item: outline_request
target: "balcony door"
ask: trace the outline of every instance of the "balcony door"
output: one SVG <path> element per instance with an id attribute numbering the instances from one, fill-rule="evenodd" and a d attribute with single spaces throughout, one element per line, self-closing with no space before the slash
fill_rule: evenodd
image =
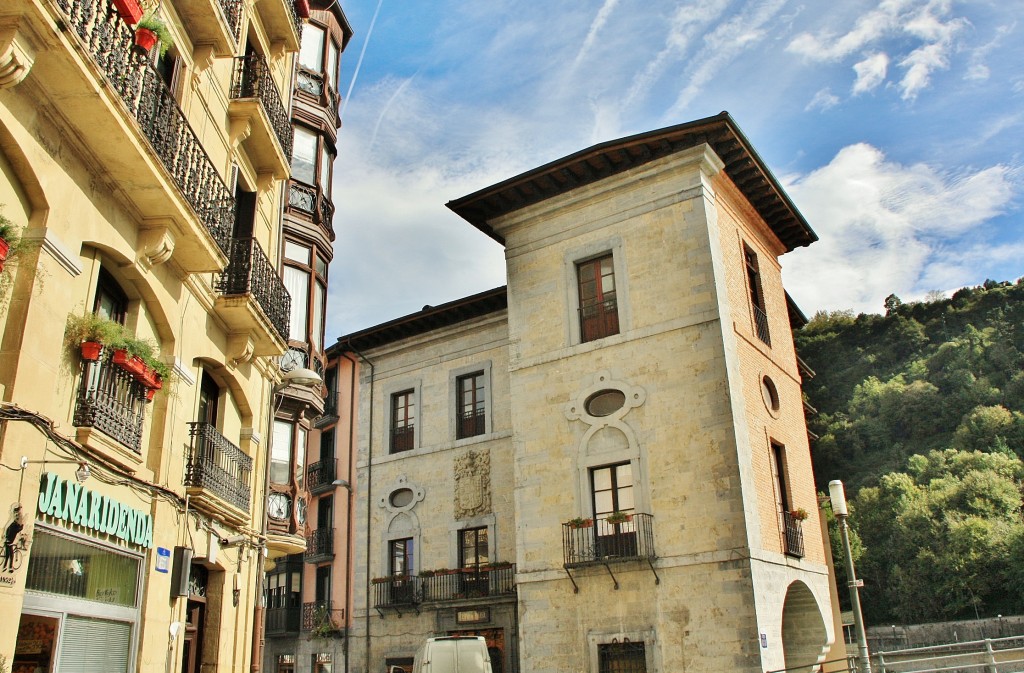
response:
<path id="1" fill-rule="evenodd" d="M 488 596 L 488 572 L 481 569 L 489 563 L 488 540 L 488 531 L 486 527 L 459 530 L 460 547 L 459 552 L 460 556 L 459 560 L 462 571 L 462 589 L 466 597 Z"/>
<path id="2" fill-rule="evenodd" d="M 204 370 L 202 374 L 199 393 L 199 404 L 196 422 L 207 423 L 212 427 L 216 428 L 218 419 L 218 415 L 219 387 L 209 374 Z"/>
<path id="3" fill-rule="evenodd" d="M 634 490 L 632 467 L 629 461 L 590 469 L 592 500 L 596 531 L 597 557 L 613 556 L 622 557 L 635 556 L 637 552 L 636 525 L 631 516 L 635 513 Z M 626 520 L 608 519 L 613 514 L 625 515 Z"/>

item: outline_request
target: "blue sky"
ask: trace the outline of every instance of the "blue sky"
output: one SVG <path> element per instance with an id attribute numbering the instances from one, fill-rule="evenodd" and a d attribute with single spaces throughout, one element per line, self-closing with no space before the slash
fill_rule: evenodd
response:
<path id="1" fill-rule="evenodd" d="M 504 284 L 503 248 L 446 209 L 445 202 L 597 143 L 729 111 L 821 239 L 781 258 L 787 289 L 808 316 L 821 309 L 881 312 L 883 298 L 893 292 L 906 301 L 990 279 L 1013 280 L 1024 274 L 1024 15 L 1022 2 L 929 0 L 815 2 L 776 0 L 590 0 L 529 2 L 500 0 L 346 0 L 342 5 L 356 33 L 342 58 L 342 93 L 348 90 L 335 170 L 335 259 L 331 269 L 327 343 L 341 335 Z"/>

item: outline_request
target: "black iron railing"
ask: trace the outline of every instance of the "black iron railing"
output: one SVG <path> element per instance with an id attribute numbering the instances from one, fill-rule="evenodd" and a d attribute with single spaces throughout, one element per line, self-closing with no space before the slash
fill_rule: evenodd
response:
<path id="1" fill-rule="evenodd" d="M 447 601 L 515 594 L 515 564 L 504 564 L 499 566 L 486 566 L 475 568 L 463 568 L 454 570 L 436 571 L 428 576 L 420 576 L 422 601 Z"/>
<path id="2" fill-rule="evenodd" d="M 326 418 L 338 418 L 338 390 L 328 388 L 326 396 L 324 398 L 324 407 L 323 416 Z"/>
<path id="3" fill-rule="evenodd" d="M 562 524 L 564 563 L 566 568 L 590 564 L 656 558 L 653 534 L 653 516 L 645 513 L 633 513 L 626 521 L 610 523 L 603 517 L 580 525 L 571 522 Z"/>
<path id="4" fill-rule="evenodd" d="M 332 600 L 323 600 L 303 603 L 301 628 L 304 632 L 316 629 L 337 629 L 342 626 L 345 618 L 345 608 L 334 608 Z"/>
<path id="5" fill-rule="evenodd" d="M 287 9 L 292 25 L 300 39 L 298 39 L 301 44 L 302 22 L 298 14 L 296 7 L 296 3 L 292 0 L 284 0 L 284 3 Z"/>
<path id="6" fill-rule="evenodd" d="M 314 188 L 292 181 L 289 187 L 289 206 L 293 209 L 303 212 L 311 219 L 318 222 L 328 232 L 333 233 L 333 217 L 335 208 L 328 197 L 323 193 Z"/>
<path id="7" fill-rule="evenodd" d="M 585 305 L 579 309 L 581 332 L 581 341 L 586 342 L 616 334 L 620 332 L 617 310 L 617 300 L 612 297 Z"/>
<path id="8" fill-rule="evenodd" d="M 410 450 L 414 448 L 415 426 L 411 424 L 405 426 L 392 428 L 391 432 L 390 447 L 390 452 L 393 453 Z"/>
<path id="9" fill-rule="evenodd" d="M 263 55 L 254 53 L 235 58 L 231 95 L 231 99 L 254 98 L 260 101 L 267 115 L 274 132 L 286 157 L 291 161 L 292 149 L 292 129 L 288 113 L 272 76 L 270 67 Z M 292 8 L 293 2 L 286 2 Z"/>
<path id="10" fill-rule="evenodd" d="M 287 340 L 289 333 L 290 309 L 291 299 L 283 281 L 255 238 L 239 238 L 232 241 L 230 248 L 228 265 L 216 283 L 216 289 L 226 296 L 233 296 L 251 294 L 282 339 Z"/>
<path id="11" fill-rule="evenodd" d="M 421 598 L 420 578 L 414 576 L 395 576 L 390 577 L 374 579 L 372 583 L 374 600 L 374 606 L 378 608 L 414 605 L 420 604 Z"/>
<path id="12" fill-rule="evenodd" d="M 97 428 L 135 453 L 141 453 L 141 448 L 147 389 L 132 374 L 111 362 L 113 352 L 108 348 L 104 348 L 98 361 L 84 361 L 82 367 L 82 375 L 76 402 L 73 424 L 77 427 L 92 427 Z"/>
<path id="13" fill-rule="evenodd" d="M 485 409 L 474 409 L 461 412 L 457 420 L 457 438 L 460 439 L 485 434 Z"/>
<path id="14" fill-rule="evenodd" d="M 319 528 L 310 533 L 306 538 L 306 550 L 303 556 L 307 562 L 317 562 L 334 556 L 334 528 Z"/>
<path id="15" fill-rule="evenodd" d="M 250 483 L 252 467 L 252 459 L 224 437 L 210 423 L 200 422 L 189 422 L 191 442 L 187 458 L 184 482 L 186 486 L 201 488 L 208 491 L 222 500 L 248 513 L 250 505 Z"/>
<path id="16" fill-rule="evenodd" d="M 304 68 L 299 68 L 296 73 L 296 86 L 298 90 L 317 98 L 321 96 L 324 90 L 324 79 L 322 74 L 317 72 L 311 71 Z"/>
<path id="17" fill-rule="evenodd" d="M 768 346 L 771 346 L 770 334 L 769 329 L 767 313 L 760 307 L 756 305 L 752 305 L 756 333 L 759 339 Z"/>
<path id="18" fill-rule="evenodd" d="M 236 45 L 240 37 L 240 32 L 243 0 L 219 0 L 219 4 L 231 29 Z"/>
<path id="19" fill-rule="evenodd" d="M 329 458 L 316 462 L 312 463 L 308 466 L 306 476 L 307 489 L 314 494 L 331 488 L 333 481 L 336 479 L 337 471 L 336 467 L 337 463 L 337 458 Z"/>
<path id="20" fill-rule="evenodd" d="M 269 636 L 291 634 L 297 633 L 299 630 L 301 617 L 301 606 L 274 607 L 268 607 L 265 612 L 266 618 L 266 634 Z"/>
<path id="21" fill-rule="evenodd" d="M 53 0 L 64 14 L 71 31 L 78 36 L 84 48 L 136 121 L 182 196 L 189 204 L 221 250 L 226 253 L 229 247 L 234 215 L 234 198 L 160 75 L 146 61 L 133 54 L 134 32 L 119 16 L 107 0 Z"/>
<path id="22" fill-rule="evenodd" d="M 785 554 L 799 558 L 804 556 L 804 544 L 802 530 L 802 519 L 798 519 L 791 512 L 782 512 L 785 547 Z"/>

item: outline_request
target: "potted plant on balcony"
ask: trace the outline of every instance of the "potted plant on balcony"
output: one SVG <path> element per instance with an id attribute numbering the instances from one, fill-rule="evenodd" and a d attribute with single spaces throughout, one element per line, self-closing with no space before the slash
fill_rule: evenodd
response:
<path id="1" fill-rule="evenodd" d="M 577 529 L 582 528 L 590 528 L 593 524 L 593 520 L 589 518 L 577 517 L 571 519 L 566 523 L 571 528 Z"/>
<path id="2" fill-rule="evenodd" d="M 166 22 L 154 13 L 147 13 L 138 23 L 135 28 L 135 44 L 134 49 L 140 56 L 147 56 L 159 42 L 159 54 L 163 56 L 173 44 L 173 37 Z"/>
<path id="3" fill-rule="evenodd" d="M 65 335 L 65 340 L 69 348 L 79 348 L 83 359 L 89 361 L 97 361 L 103 347 L 118 348 L 124 348 L 125 334 L 124 327 L 118 323 L 90 312 L 84 315 L 69 314 L 66 324 Z"/>
<path id="4" fill-rule="evenodd" d="M 69 348 L 78 348 L 84 360 L 97 361 L 103 348 L 110 348 L 113 352 L 112 362 L 129 372 L 151 392 L 162 388 L 163 381 L 169 378 L 171 371 L 169 366 L 157 358 L 155 345 L 151 340 L 137 338 L 119 323 L 90 312 L 84 315 L 70 314 L 67 319 L 65 333 L 65 342 Z M 153 395 L 148 393 L 148 399 L 152 399 Z"/>
<path id="5" fill-rule="evenodd" d="M 138 0 L 112 0 L 114 7 L 121 18 L 127 25 L 133 25 L 137 23 L 143 15 L 143 10 Z"/>
<path id="6" fill-rule="evenodd" d="M 632 520 L 632 514 L 620 511 L 615 511 L 609 514 L 608 514 L 605 520 L 608 524 L 620 524 Z"/>
<path id="7" fill-rule="evenodd" d="M 312 627 L 310 630 L 310 639 L 324 639 L 340 635 L 340 630 L 333 620 L 330 609 L 324 606 L 318 606 L 313 615 Z"/>
<path id="8" fill-rule="evenodd" d="M 790 516 L 796 521 L 802 521 L 806 520 L 810 516 L 806 509 L 802 508 L 798 508 L 789 512 Z"/>

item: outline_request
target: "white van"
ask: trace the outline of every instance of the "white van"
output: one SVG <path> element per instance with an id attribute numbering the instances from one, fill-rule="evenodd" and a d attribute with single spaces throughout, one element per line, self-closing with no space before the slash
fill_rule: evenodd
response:
<path id="1" fill-rule="evenodd" d="M 430 638 L 419 648 L 415 656 L 412 673 L 493 673 L 485 638 L 478 636 L 470 636 L 464 637 L 453 636 Z"/>

